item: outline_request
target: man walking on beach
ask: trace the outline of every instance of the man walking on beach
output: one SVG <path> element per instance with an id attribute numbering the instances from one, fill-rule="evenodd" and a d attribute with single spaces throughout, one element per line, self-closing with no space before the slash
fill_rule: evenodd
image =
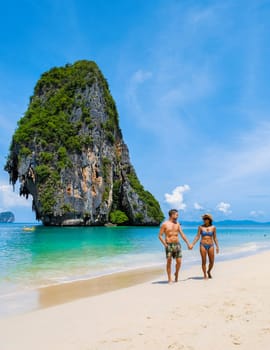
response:
<path id="1" fill-rule="evenodd" d="M 160 230 L 159 234 L 159 238 L 165 248 L 167 261 L 167 266 L 166 264 L 168 279 L 168 283 L 172 283 L 171 268 L 172 258 L 176 258 L 175 282 L 178 282 L 178 278 L 179 272 L 181 265 L 181 261 L 182 255 L 181 246 L 179 240 L 179 234 L 186 243 L 188 248 L 191 249 L 191 247 L 185 235 L 182 230 L 180 225 L 177 221 L 178 215 L 178 211 L 175 209 L 171 209 L 169 212 L 169 219 L 162 224 Z M 163 235 L 165 235 L 165 240 L 163 239 Z"/>

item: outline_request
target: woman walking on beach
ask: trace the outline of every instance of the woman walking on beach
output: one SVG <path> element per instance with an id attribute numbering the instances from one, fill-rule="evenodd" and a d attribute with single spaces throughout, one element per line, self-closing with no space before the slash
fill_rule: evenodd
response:
<path id="1" fill-rule="evenodd" d="M 213 220 L 211 214 L 204 214 L 202 217 L 204 223 L 198 227 L 198 231 L 191 246 L 191 250 L 200 238 L 201 236 L 200 247 L 200 252 L 202 260 L 202 268 L 205 279 L 212 278 L 211 271 L 213 267 L 214 263 L 215 254 L 214 249 L 214 243 L 216 246 L 216 252 L 218 255 L 219 251 L 218 241 L 216 235 L 216 227 L 212 224 Z M 207 257 L 208 255 L 209 265 L 206 271 L 206 265 Z"/>

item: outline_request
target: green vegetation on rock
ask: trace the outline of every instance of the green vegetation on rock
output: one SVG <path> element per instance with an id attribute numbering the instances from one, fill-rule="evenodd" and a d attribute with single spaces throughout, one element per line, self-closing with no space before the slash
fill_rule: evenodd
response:
<path id="1" fill-rule="evenodd" d="M 93 146 L 93 140 L 90 134 L 93 127 L 93 123 L 89 107 L 82 104 L 80 99 L 85 90 L 90 87 L 95 83 L 102 86 L 105 104 L 105 110 L 108 114 L 108 120 L 104 125 L 104 129 L 108 139 L 113 144 L 115 140 L 114 132 L 118 126 L 118 114 L 107 83 L 105 79 L 95 63 L 91 61 L 79 61 L 72 65 L 67 65 L 64 67 L 54 68 L 42 75 L 35 88 L 34 95 L 30 100 L 30 105 L 24 116 L 18 123 L 18 127 L 13 136 L 13 139 L 19 150 L 19 156 L 26 156 L 30 154 L 33 147 L 37 148 L 37 144 L 42 151 L 40 155 L 45 152 L 50 152 L 53 150 L 63 148 L 68 152 L 81 152 L 84 147 Z M 77 107 L 79 119 L 76 124 L 70 118 L 72 113 Z M 83 126 L 89 130 L 89 135 L 81 135 L 78 132 Z M 65 165 L 62 158 L 61 161 L 61 166 Z M 39 161 L 43 163 L 43 157 Z"/>
<path id="2" fill-rule="evenodd" d="M 114 224 L 121 224 L 126 223 L 130 220 L 129 219 L 125 213 L 122 211 L 120 210 L 116 210 L 110 213 L 110 221 Z"/>
<path id="3" fill-rule="evenodd" d="M 131 185 L 140 198 L 145 204 L 147 213 L 150 217 L 154 218 L 156 221 L 161 222 L 164 218 L 164 216 L 160 209 L 159 203 L 158 202 L 151 193 L 145 190 L 138 179 L 136 174 L 133 169 L 128 175 L 127 175 Z M 141 220 L 141 216 L 139 212 L 137 219 Z"/>

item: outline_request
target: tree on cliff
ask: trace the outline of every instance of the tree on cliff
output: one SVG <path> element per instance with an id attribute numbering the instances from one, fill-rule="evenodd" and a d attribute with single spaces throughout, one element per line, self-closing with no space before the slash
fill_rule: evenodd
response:
<path id="1" fill-rule="evenodd" d="M 10 150 L 5 169 L 10 174 L 10 182 L 14 185 L 19 178 L 21 184 L 20 194 L 27 197 L 31 194 L 33 199 L 33 209 L 36 213 L 36 217 L 46 225 L 101 225 L 109 221 L 110 216 L 120 223 L 124 222 L 131 225 L 157 225 L 164 219 L 158 202 L 151 194 L 143 188 L 130 161 L 128 148 L 124 142 L 119 125 L 119 119 L 117 109 L 109 90 L 108 84 L 97 65 L 91 61 L 79 61 L 71 65 L 55 68 L 43 74 L 34 89 L 34 94 L 30 99 L 30 104 L 24 116 L 19 121 L 11 142 Z"/>

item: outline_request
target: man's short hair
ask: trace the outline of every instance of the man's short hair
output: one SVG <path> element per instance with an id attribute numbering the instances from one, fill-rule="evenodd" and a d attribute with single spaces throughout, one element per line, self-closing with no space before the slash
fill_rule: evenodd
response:
<path id="1" fill-rule="evenodd" d="M 170 209 L 168 213 L 169 215 L 170 218 L 173 214 L 178 213 L 178 210 L 174 209 L 171 209 L 171 211 Z"/>

